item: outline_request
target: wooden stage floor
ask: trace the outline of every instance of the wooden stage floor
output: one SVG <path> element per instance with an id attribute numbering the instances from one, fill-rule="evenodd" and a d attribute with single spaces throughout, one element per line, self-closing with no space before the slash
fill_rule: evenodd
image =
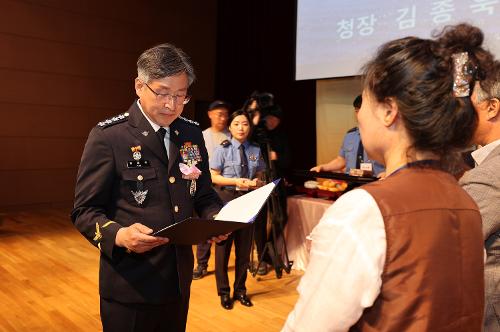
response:
<path id="1" fill-rule="evenodd" d="M 100 331 L 98 284 L 98 250 L 92 246 L 74 229 L 69 218 L 69 209 L 52 208 L 21 212 L 13 212 L 0 215 L 0 261 L 0 331 Z M 248 308 L 236 303 L 233 310 L 227 311 L 220 306 L 219 298 L 216 293 L 213 255 L 212 251 L 209 267 L 209 275 L 200 280 L 193 280 L 187 331 L 279 331 L 297 299 L 296 289 L 302 273 L 292 270 L 291 274 L 284 273 L 282 279 L 277 279 L 273 271 L 261 278 L 247 277 L 248 294 L 254 303 L 254 307 Z M 232 254 L 230 261 L 230 283 L 233 279 L 234 258 Z"/>

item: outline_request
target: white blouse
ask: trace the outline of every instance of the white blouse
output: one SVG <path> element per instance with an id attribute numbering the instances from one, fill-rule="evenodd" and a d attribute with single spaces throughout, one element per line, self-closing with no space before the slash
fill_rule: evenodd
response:
<path id="1" fill-rule="evenodd" d="M 346 331 L 359 320 L 364 309 L 372 306 L 380 291 L 382 283 L 381 277 L 386 257 L 386 237 L 383 219 L 380 211 L 373 197 L 363 189 L 357 189 L 344 194 L 327 210 L 318 224 L 311 233 L 312 243 L 309 264 L 298 286 L 299 298 L 293 310 L 289 315 L 282 331 Z"/>

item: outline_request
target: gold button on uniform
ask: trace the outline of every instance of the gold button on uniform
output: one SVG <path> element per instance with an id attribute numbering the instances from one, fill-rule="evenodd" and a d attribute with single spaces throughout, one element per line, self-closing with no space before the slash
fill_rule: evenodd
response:
<path id="1" fill-rule="evenodd" d="M 176 213 L 179 212 L 179 208 L 176 204 L 174 207 L 174 210 Z"/>
<path id="2" fill-rule="evenodd" d="M 142 181 L 143 180 L 143 176 L 142 175 L 138 175 L 137 178 L 137 180 Z"/>
<path id="3" fill-rule="evenodd" d="M 169 176 L 169 181 L 170 183 L 174 183 L 175 181 L 175 177 L 171 176 L 170 178 Z"/>

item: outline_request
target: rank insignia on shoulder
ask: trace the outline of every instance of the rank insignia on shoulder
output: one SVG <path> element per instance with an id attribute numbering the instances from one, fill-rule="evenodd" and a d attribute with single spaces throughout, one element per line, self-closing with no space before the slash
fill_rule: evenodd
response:
<path id="1" fill-rule="evenodd" d="M 123 122 L 128 119 L 129 114 L 130 113 L 126 112 L 125 113 L 118 115 L 108 119 L 101 121 L 96 125 L 102 128 L 105 128 L 112 125 Z"/>
<path id="2" fill-rule="evenodd" d="M 222 145 L 223 147 L 227 147 L 232 144 L 231 143 L 230 141 L 226 139 L 226 140 L 223 141 L 219 144 Z"/>
<path id="3" fill-rule="evenodd" d="M 195 121 L 188 119 L 182 116 L 179 116 L 179 119 L 183 120 L 185 122 L 192 124 L 192 125 L 199 126 L 199 123 Z"/>

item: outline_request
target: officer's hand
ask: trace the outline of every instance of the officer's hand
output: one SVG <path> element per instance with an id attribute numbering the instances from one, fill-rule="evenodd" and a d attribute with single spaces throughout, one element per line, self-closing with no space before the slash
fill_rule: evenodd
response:
<path id="1" fill-rule="evenodd" d="M 271 150 L 270 152 L 269 150 L 269 159 L 275 161 L 273 160 L 278 160 L 278 156 L 276 152 Z"/>
<path id="2" fill-rule="evenodd" d="M 244 189 L 248 189 L 249 187 L 249 183 L 247 182 L 251 180 L 244 178 L 237 178 L 235 182 L 237 188 Z"/>
<path id="3" fill-rule="evenodd" d="M 322 170 L 322 165 L 318 165 L 310 169 L 310 171 L 317 172 L 321 172 Z"/>
<path id="4" fill-rule="evenodd" d="M 149 235 L 154 231 L 148 227 L 140 223 L 136 223 L 128 227 L 124 227 L 118 230 L 115 240 L 115 244 L 120 247 L 124 247 L 133 252 L 139 253 L 143 253 L 148 251 L 152 249 L 157 246 L 165 244 L 169 242 L 169 238 L 156 237 Z"/>
<path id="5" fill-rule="evenodd" d="M 223 241 L 227 240 L 228 236 L 232 233 L 228 233 L 224 235 L 220 235 L 216 237 L 212 237 L 211 239 L 206 242 L 210 243 L 219 243 Z"/>

